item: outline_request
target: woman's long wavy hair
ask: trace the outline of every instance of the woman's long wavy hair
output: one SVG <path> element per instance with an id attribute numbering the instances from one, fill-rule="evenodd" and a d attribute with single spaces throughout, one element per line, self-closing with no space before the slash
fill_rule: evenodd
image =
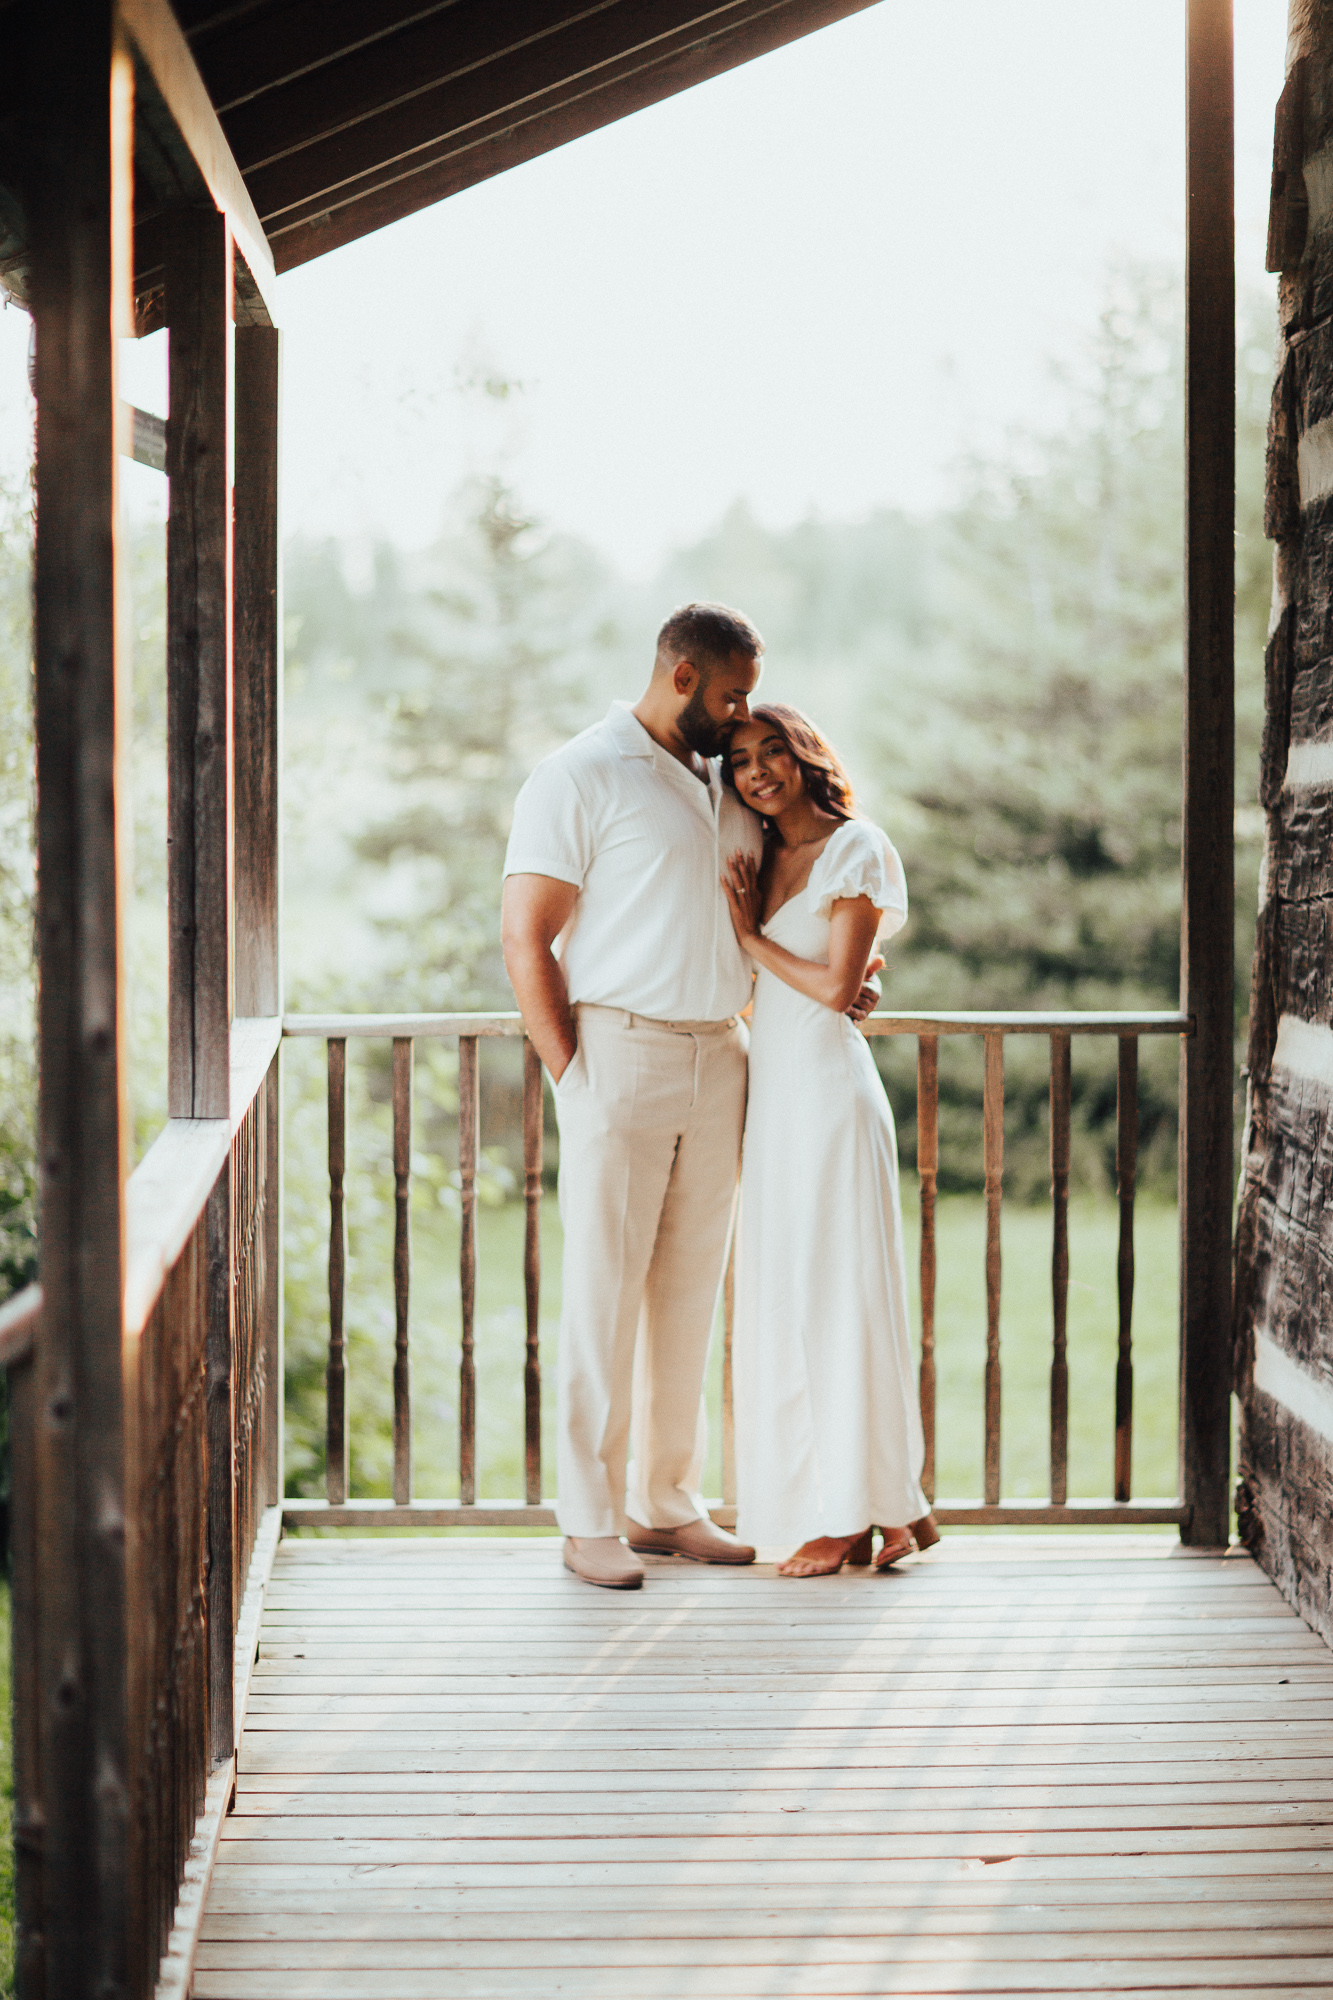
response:
<path id="1" fill-rule="evenodd" d="M 851 781 L 835 749 L 806 715 L 786 703 L 764 703 L 750 708 L 750 719 L 781 735 L 802 772 L 806 792 L 817 807 L 843 822 L 858 815 Z M 729 755 L 724 755 L 722 771 L 724 783 L 737 790 Z M 766 834 L 771 830 L 769 820 L 763 820 Z"/>

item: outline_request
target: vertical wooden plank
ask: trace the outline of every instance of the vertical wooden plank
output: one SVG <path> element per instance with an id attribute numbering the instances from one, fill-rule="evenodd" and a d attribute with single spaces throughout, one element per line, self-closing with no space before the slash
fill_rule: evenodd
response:
<path id="1" fill-rule="evenodd" d="M 165 295 L 169 334 L 167 617 L 169 994 L 169 1109 L 174 1117 L 212 1118 L 229 1116 L 232 722 L 232 525 L 227 456 L 231 433 L 230 317 L 232 301 L 232 255 L 226 219 L 212 210 L 187 210 L 173 217 L 168 228 Z"/>
<path id="2" fill-rule="evenodd" d="M 393 1266 L 395 1317 L 395 1349 L 393 1379 L 393 1489 L 395 1505 L 409 1506 L 412 1494 L 412 1432 L 410 1334 L 411 1231 L 410 1190 L 412 1115 L 413 1045 L 411 1038 L 396 1037 L 393 1042 L 392 1069 L 393 1121 L 393 1165 L 395 1189 L 395 1224 Z"/>
<path id="3" fill-rule="evenodd" d="M 207 1511 L 208 1737 L 213 1767 L 230 1756 L 233 1746 L 233 1649 L 236 1615 L 236 1502 L 233 1442 L 235 1435 L 234 1380 L 232 1341 L 232 1230 L 231 1165 L 227 1163 L 214 1186 L 205 1210 Z"/>
<path id="4" fill-rule="evenodd" d="M 1001 1263 L 1001 1215 L 1004 1125 L 1004 1042 L 999 1032 L 985 1034 L 983 1137 L 986 1219 L 985 1269 L 987 1316 L 985 1376 L 984 1496 L 987 1504 L 999 1503 L 1001 1476 L 1001 1374 L 1000 1345 Z"/>
<path id="5" fill-rule="evenodd" d="M 1234 389 L 1235 315 L 1231 0 L 1189 0 L 1187 17 L 1186 454 L 1185 652 L 1184 674 L 1181 1004 L 1195 1028 L 1182 1045 L 1180 1145 L 1181 1418 L 1182 1497 L 1191 1511 L 1181 1537 L 1196 1546 L 1224 1546 L 1229 1528 L 1232 1140 L 1234 1049 Z"/>
<path id="6" fill-rule="evenodd" d="M 42 1911 L 43 1814 L 40 1751 L 41 1695 L 37 1655 L 39 1588 L 36 1500 L 37 1368 L 32 1354 L 7 1371 L 10 1456 L 11 1641 L 12 1651 L 14 1910 L 15 1991 L 21 2000 L 42 1994 L 44 1949 Z"/>
<path id="7" fill-rule="evenodd" d="M 542 1062 L 530 1041 L 524 1038 L 524 1085 L 523 1108 L 525 1228 L 524 1275 L 526 1325 L 524 1376 L 525 1444 L 525 1500 L 527 1505 L 540 1505 L 542 1498 L 540 1329 L 541 1212 L 544 1124 L 544 1094 Z"/>
<path id="8" fill-rule="evenodd" d="M 1053 1336 L 1050 1381 L 1050 1497 L 1053 1503 L 1064 1505 L 1067 1499 L 1068 1413 L 1067 1318 L 1069 1278 L 1068 1215 L 1070 1159 L 1071 1090 L 1071 1036 L 1059 1033 L 1051 1035 L 1050 1104 L 1050 1146 L 1053 1222 L 1052 1269 Z"/>
<path id="9" fill-rule="evenodd" d="M 37 762 L 37 918 L 43 1325 L 36 1359 L 34 1468 L 41 1597 L 38 1630 L 19 1630 L 18 1644 L 36 1646 L 42 1800 L 42 1927 L 46 2000 L 128 1992 L 137 1967 L 141 1846 L 131 1806 L 134 1777 L 128 1723 L 134 1586 L 127 1521 L 131 1445 L 125 1423 L 136 1393 L 137 1353 L 122 1351 L 123 1193 L 127 1139 L 122 951 L 128 828 L 125 795 L 129 692 L 116 460 L 116 335 L 131 333 L 133 70 L 117 45 L 109 0 L 74 0 L 58 8 L 26 9 L 17 48 L 22 75 L 10 79 L 11 115 L 22 131 L 18 154 L 40 165 L 24 188 L 36 346 L 36 511 L 34 630 Z"/>
<path id="10" fill-rule="evenodd" d="M 344 1332 L 346 1233 L 344 1186 L 346 1150 L 346 1039 L 332 1038 L 328 1042 L 328 1166 L 330 1189 L 330 1228 L 328 1270 L 329 1338 L 326 1378 L 326 1496 L 330 1504 L 341 1504 L 348 1496 L 348 1450 L 346 1420 L 346 1374 Z"/>
<path id="11" fill-rule="evenodd" d="M 458 1093 L 459 1099 L 460 1238 L 460 1301 L 461 1337 L 459 1412 L 460 1503 L 467 1506 L 476 1504 L 474 1330 L 477 1256 L 476 1251 L 476 1176 L 479 1147 L 478 1037 L 461 1035 L 459 1045 Z"/>
<path id="12" fill-rule="evenodd" d="M 235 335 L 234 662 L 233 710 L 235 789 L 234 976 L 236 1013 L 243 1015 L 274 1015 L 281 1011 L 280 938 L 280 830 L 279 805 L 281 671 L 281 609 L 278 506 L 279 332 L 268 326 L 238 326 Z"/>
<path id="13" fill-rule="evenodd" d="M 921 1337 L 919 1380 L 919 1400 L 925 1444 L 922 1484 L 927 1499 L 933 1502 L 935 1495 L 936 1398 L 935 1329 L 936 1253 L 936 1210 L 938 1167 L 938 1036 L 924 1035 L 918 1038 L 917 1089 L 917 1152 L 920 1208 L 920 1259 Z"/>
<path id="14" fill-rule="evenodd" d="M 1134 1216 L 1138 1113 L 1138 1042 L 1135 1036 L 1119 1037 L 1117 1104 L 1117 1183 L 1119 1214 L 1119 1233 L 1117 1267 L 1118 1343 L 1115 1394 L 1114 1499 L 1128 1501 L 1132 1491 L 1132 1418 L 1133 1406 L 1132 1317 L 1135 1272 L 1134 1257 Z"/>
<path id="15" fill-rule="evenodd" d="M 282 1073 L 280 1044 L 271 1063 L 265 1085 L 267 1154 L 263 1222 L 263 1264 L 262 1337 L 264 1348 L 263 1461 L 265 1506 L 277 1505 L 283 1497 L 283 1429 L 284 1357 L 283 1346 L 282 1141 Z"/>
<path id="16" fill-rule="evenodd" d="M 733 1355 L 735 1311 L 736 1225 L 734 1221 L 723 1285 L 724 1331 L 722 1398 L 722 1497 L 725 1506 L 734 1507 L 737 1500 L 735 1456 L 734 1388 Z"/>

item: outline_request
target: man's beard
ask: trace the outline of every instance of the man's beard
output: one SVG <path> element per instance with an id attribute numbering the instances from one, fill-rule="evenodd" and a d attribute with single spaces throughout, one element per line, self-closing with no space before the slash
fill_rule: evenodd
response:
<path id="1" fill-rule="evenodd" d="M 720 723 L 708 713 L 704 700 L 704 689 L 702 682 L 696 689 L 678 719 L 677 726 L 681 735 L 692 750 L 706 758 L 717 756 L 725 749 L 732 725 Z"/>

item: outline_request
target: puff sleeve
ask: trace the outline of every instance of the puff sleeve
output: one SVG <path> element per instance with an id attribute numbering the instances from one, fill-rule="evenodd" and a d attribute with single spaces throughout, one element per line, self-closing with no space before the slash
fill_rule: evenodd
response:
<path id="1" fill-rule="evenodd" d="M 907 917 L 907 894 L 904 871 L 899 855 L 885 834 L 867 821 L 851 820 L 838 829 L 817 861 L 818 878 L 814 883 L 816 916 L 830 918 L 835 900 L 865 896 L 882 914 L 879 936 L 889 936 L 901 928 Z"/>

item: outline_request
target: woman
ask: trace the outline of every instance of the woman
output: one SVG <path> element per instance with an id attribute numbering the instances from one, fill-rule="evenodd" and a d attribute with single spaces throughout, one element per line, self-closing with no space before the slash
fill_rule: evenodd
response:
<path id="1" fill-rule="evenodd" d="M 739 1229 L 734 1358 L 738 1535 L 757 1544 L 801 1544 L 779 1573 L 806 1577 L 872 1561 L 873 1523 L 882 1527 L 879 1569 L 939 1539 L 919 1483 L 923 1443 L 911 1358 L 894 1124 L 869 1048 L 845 1013 L 862 984 L 877 940 L 902 926 L 908 905 L 901 861 L 885 835 L 855 813 L 851 786 L 835 752 L 799 710 L 765 703 L 731 737 L 723 774 L 765 823 L 764 861 L 733 855 L 723 881 L 740 944 L 756 964 Z"/>

